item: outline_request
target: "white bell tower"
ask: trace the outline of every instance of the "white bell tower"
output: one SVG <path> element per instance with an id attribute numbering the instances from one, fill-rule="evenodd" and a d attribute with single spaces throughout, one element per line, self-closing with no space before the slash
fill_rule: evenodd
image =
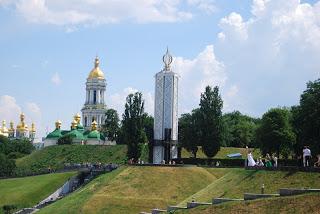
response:
<path id="1" fill-rule="evenodd" d="M 90 127 L 93 121 L 96 121 L 99 128 L 104 122 L 106 108 L 105 101 L 106 79 L 105 81 L 104 73 L 100 70 L 99 65 L 100 63 L 98 57 L 95 57 L 94 67 L 89 74 L 86 84 L 86 98 L 84 106 L 81 111 L 82 111 L 82 116 L 84 128 L 88 130 L 92 129 Z"/>

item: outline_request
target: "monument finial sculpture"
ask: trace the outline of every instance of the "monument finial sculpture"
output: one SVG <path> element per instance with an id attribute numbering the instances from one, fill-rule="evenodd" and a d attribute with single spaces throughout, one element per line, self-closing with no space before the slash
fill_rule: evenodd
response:
<path id="1" fill-rule="evenodd" d="M 171 70 L 170 66 L 173 60 L 173 59 L 170 53 L 169 52 L 168 48 L 167 46 L 167 50 L 164 56 L 163 57 L 163 61 L 165 66 L 163 70 L 165 71 L 169 71 Z"/>

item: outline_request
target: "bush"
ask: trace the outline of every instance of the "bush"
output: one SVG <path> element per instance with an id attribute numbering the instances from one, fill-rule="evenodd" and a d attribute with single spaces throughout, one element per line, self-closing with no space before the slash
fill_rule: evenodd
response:
<path id="1" fill-rule="evenodd" d="M 217 166 L 216 165 L 216 163 L 219 162 L 219 166 L 228 167 L 244 167 L 245 161 L 245 159 L 224 159 L 214 158 L 210 159 L 200 158 L 182 158 L 180 159 L 175 159 L 175 162 L 179 164 L 180 163 L 196 165 Z"/>
<path id="2" fill-rule="evenodd" d="M 12 152 L 8 154 L 7 157 L 7 158 L 12 159 L 17 159 L 22 157 L 26 155 L 19 152 Z"/>
<path id="3" fill-rule="evenodd" d="M 8 176 L 12 175 L 16 167 L 15 162 L 14 160 L 8 159 L 5 155 L 0 153 L 0 176 Z"/>
<path id="4" fill-rule="evenodd" d="M 17 206 L 15 205 L 5 205 L 2 207 L 5 214 L 9 214 L 14 212 L 13 211 L 17 209 Z"/>
<path id="5" fill-rule="evenodd" d="M 65 135 L 61 137 L 58 139 L 58 140 L 57 144 L 60 145 L 68 145 L 72 144 L 73 138 L 71 135 Z"/>
<path id="6" fill-rule="evenodd" d="M 179 159 L 175 159 L 175 162 L 179 164 L 180 163 L 196 165 L 203 166 L 216 166 L 216 163 L 219 162 L 219 166 L 224 167 L 244 167 L 246 159 L 223 159 L 215 158 L 211 159 L 199 158 L 183 158 Z M 297 167 L 302 166 L 302 160 L 292 159 L 278 159 L 278 166 L 292 166 Z"/>

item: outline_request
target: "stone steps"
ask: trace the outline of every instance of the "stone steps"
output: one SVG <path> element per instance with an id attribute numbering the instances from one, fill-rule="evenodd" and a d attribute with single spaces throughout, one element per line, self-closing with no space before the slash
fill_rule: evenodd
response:
<path id="1" fill-rule="evenodd" d="M 176 210 L 185 209 L 189 209 L 187 207 L 173 206 L 168 206 L 167 211 L 168 212 L 170 212 Z"/>
<path id="2" fill-rule="evenodd" d="M 153 209 L 151 213 L 153 214 L 166 213 L 167 213 L 167 210 L 159 209 Z"/>
<path id="3" fill-rule="evenodd" d="M 189 202 L 188 201 L 187 206 L 188 209 L 203 205 L 212 205 L 212 203 L 200 202 Z"/>
<path id="4" fill-rule="evenodd" d="M 225 198 L 215 198 L 212 200 L 212 204 L 215 204 L 213 205 L 227 202 L 234 201 L 244 201 L 244 199 L 239 199 Z"/>
<path id="5" fill-rule="evenodd" d="M 253 200 L 263 198 L 277 197 L 281 195 L 279 194 L 262 194 L 248 193 L 244 193 L 244 200 Z"/>
<path id="6" fill-rule="evenodd" d="M 164 213 L 173 211 L 181 209 L 190 209 L 203 205 L 214 205 L 223 203 L 227 202 L 238 201 L 243 201 L 259 199 L 263 198 L 267 198 L 285 196 L 289 196 L 302 194 L 309 193 L 319 192 L 320 194 L 320 189 L 305 189 L 285 188 L 281 188 L 280 190 L 279 188 L 279 193 L 273 194 L 266 194 L 248 193 L 244 193 L 244 197 L 243 199 L 223 198 L 216 198 L 212 199 L 212 203 L 204 202 L 189 202 L 187 203 L 187 207 L 175 206 L 168 206 L 167 210 L 155 209 L 153 209 L 151 214 L 154 214 Z M 141 214 L 150 214 L 150 213 L 145 212 L 141 212 Z"/>
<path id="7" fill-rule="evenodd" d="M 303 189 L 287 188 L 281 188 L 280 190 L 279 188 L 279 192 L 280 196 L 288 196 L 302 194 L 307 193 L 320 192 L 320 189 Z"/>

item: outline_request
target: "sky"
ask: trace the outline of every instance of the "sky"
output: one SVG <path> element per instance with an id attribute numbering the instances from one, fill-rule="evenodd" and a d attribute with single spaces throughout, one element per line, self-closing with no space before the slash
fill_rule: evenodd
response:
<path id="1" fill-rule="evenodd" d="M 143 93 L 147 112 L 153 116 L 154 96 L 154 75 L 163 68 L 162 57 L 168 46 L 173 58 L 172 69 L 180 75 L 179 86 L 179 114 L 186 113 L 198 107 L 201 93 L 207 85 L 219 86 L 224 103 L 224 113 L 237 110 L 254 117 L 260 117 L 269 109 L 274 107 L 298 105 L 301 93 L 305 90 L 307 82 L 320 78 L 320 2 L 315 0 L 234 0 L 230 1 L 220 0 L 53 0 L 0 0 L 0 120 L 13 121 L 17 124 L 20 112 L 26 113 L 26 123 L 35 122 L 38 130 L 37 136 L 41 138 L 54 129 L 54 122 L 59 118 L 62 122 L 62 128 L 69 129 L 74 114 L 81 110 L 85 100 L 85 81 L 93 66 L 95 55 L 100 57 L 100 67 L 104 73 L 107 81 L 106 101 L 107 107 L 116 109 L 121 117 L 126 97 L 129 93 L 139 91 Z"/>

